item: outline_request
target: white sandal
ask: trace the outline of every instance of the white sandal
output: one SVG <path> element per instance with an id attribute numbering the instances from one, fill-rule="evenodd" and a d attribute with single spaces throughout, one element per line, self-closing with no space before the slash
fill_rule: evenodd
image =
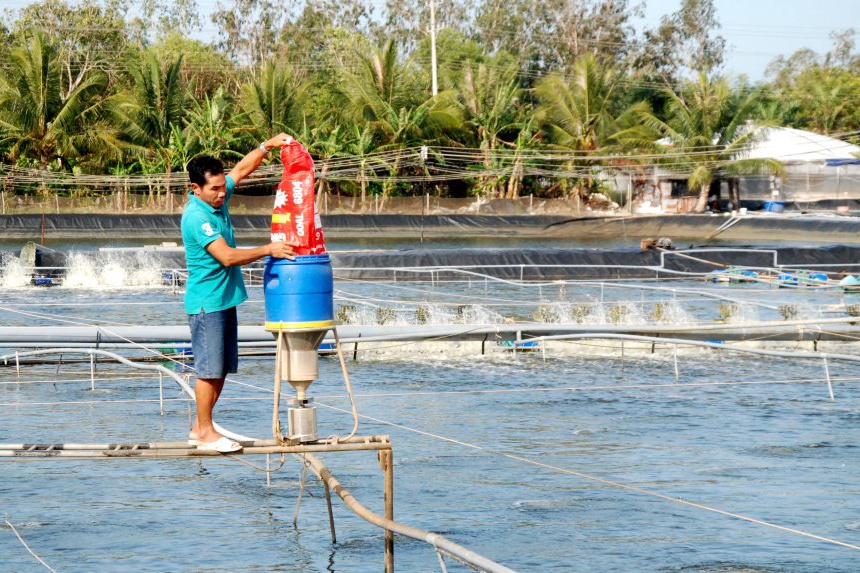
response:
<path id="1" fill-rule="evenodd" d="M 195 440 L 197 443 L 197 450 L 204 451 L 213 451 L 221 453 L 227 453 L 236 452 L 242 450 L 242 445 L 225 437 L 220 437 L 219 439 L 212 442 L 203 442 Z"/>

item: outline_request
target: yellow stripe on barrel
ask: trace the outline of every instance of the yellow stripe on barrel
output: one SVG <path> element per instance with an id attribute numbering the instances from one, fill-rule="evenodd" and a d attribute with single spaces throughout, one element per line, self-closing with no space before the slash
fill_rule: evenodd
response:
<path id="1" fill-rule="evenodd" d="M 288 330 L 331 328 L 335 326 L 335 321 L 331 320 L 325 320 L 323 321 L 291 322 L 265 322 L 265 330 Z"/>

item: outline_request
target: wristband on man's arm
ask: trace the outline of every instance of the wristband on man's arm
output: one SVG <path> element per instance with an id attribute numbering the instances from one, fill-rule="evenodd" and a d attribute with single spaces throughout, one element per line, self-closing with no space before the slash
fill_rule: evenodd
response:
<path id="1" fill-rule="evenodd" d="M 269 153 L 269 149 L 265 146 L 265 142 L 264 142 L 259 145 L 259 149 L 265 154 Z"/>

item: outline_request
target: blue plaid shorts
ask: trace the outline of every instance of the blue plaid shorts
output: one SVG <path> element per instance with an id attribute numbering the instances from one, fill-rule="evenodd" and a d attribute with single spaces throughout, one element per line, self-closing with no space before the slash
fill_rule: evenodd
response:
<path id="1" fill-rule="evenodd" d="M 229 309 L 207 313 L 202 311 L 198 314 L 188 315 L 191 334 L 194 363 L 198 378 L 209 379 L 217 379 L 238 371 L 238 324 L 236 306 Z"/>

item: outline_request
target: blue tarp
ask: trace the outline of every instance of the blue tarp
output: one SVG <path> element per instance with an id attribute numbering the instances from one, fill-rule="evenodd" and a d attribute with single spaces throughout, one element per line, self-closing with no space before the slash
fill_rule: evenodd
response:
<path id="1" fill-rule="evenodd" d="M 847 158 L 843 159 L 826 159 L 826 165 L 835 167 L 847 165 L 860 165 L 860 159 L 854 158 Z"/>

